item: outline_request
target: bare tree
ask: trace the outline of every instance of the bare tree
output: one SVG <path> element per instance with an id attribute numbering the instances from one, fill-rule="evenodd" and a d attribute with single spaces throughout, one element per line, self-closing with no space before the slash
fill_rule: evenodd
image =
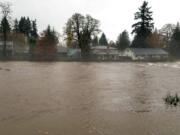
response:
<path id="1" fill-rule="evenodd" d="M 5 3 L 1 2 L 0 1 L 1 13 L 2 13 L 4 17 L 8 17 L 10 14 L 12 12 L 10 6 L 11 8 L 12 4 L 8 2 L 3 2 Z"/>
<path id="2" fill-rule="evenodd" d="M 163 41 L 165 45 L 165 47 L 168 47 L 168 45 L 170 41 L 173 34 L 174 30 L 176 26 L 173 24 L 165 24 L 159 31 L 159 33 L 161 37 L 161 38 Z"/>
<path id="3" fill-rule="evenodd" d="M 3 39 L 4 39 L 3 54 L 5 56 L 7 56 L 6 47 L 7 38 L 8 32 L 10 29 L 10 27 L 8 21 L 8 20 L 10 16 L 11 10 L 10 6 L 11 8 L 11 3 L 6 2 L 4 3 L 0 2 L 0 6 L 2 15 L 3 15 L 1 27 L 2 27 Z"/>
<path id="4" fill-rule="evenodd" d="M 78 13 L 75 13 L 68 21 L 65 28 L 65 34 L 67 37 L 68 40 L 68 36 L 71 36 L 70 39 L 73 40 L 78 43 L 79 46 L 81 50 L 82 54 L 82 56 L 87 56 L 89 53 L 91 40 L 93 36 L 96 36 L 99 31 L 99 21 L 93 18 L 89 15 L 84 16 Z M 69 29 L 70 29 L 72 33 L 69 34 Z M 69 21 L 71 25 L 67 25 L 69 24 Z M 71 26 L 71 28 L 68 27 Z"/>

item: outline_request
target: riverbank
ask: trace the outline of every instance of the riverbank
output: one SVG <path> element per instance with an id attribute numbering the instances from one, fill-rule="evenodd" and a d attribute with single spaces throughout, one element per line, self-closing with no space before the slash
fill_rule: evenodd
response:
<path id="1" fill-rule="evenodd" d="M 167 58 L 169 59 L 161 59 L 163 60 L 155 59 L 139 60 L 132 60 L 131 58 L 127 57 L 121 58 L 117 60 L 108 59 L 104 60 L 99 59 L 95 58 L 79 58 L 63 57 L 57 57 L 53 59 L 48 59 L 44 60 L 29 56 L 30 55 L 26 55 L 20 56 L 22 55 L 15 55 L 17 56 L 5 57 L 0 57 L 0 61 L 32 61 L 36 62 L 41 61 L 41 62 L 43 61 L 47 62 L 45 61 L 61 62 L 173 62 L 180 61 L 180 59 L 179 58 L 171 57 Z"/>

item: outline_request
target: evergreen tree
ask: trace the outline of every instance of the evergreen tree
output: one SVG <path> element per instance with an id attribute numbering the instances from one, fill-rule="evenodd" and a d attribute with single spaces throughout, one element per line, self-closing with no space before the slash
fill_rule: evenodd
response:
<path id="1" fill-rule="evenodd" d="M 38 36 L 38 35 L 37 31 L 38 33 L 37 28 L 36 20 L 34 21 L 32 21 L 32 25 L 31 36 L 32 37 L 36 39 Z"/>
<path id="2" fill-rule="evenodd" d="M 30 34 L 32 29 L 31 24 L 31 20 L 30 22 L 29 16 L 26 20 L 25 18 L 25 25 L 24 23 L 25 27 L 25 33 L 29 38 L 30 36 Z"/>
<path id="3" fill-rule="evenodd" d="M 135 37 L 132 44 L 132 47 L 143 48 L 147 48 L 148 46 L 148 44 L 146 42 L 146 38 L 151 35 L 152 31 L 154 27 L 154 23 L 151 21 L 153 21 L 152 14 L 154 12 L 150 11 L 151 7 L 148 7 L 148 2 L 144 1 L 142 6 L 140 7 L 138 12 L 135 13 L 135 20 L 139 20 L 138 22 L 132 25 L 133 29 L 132 34 L 135 34 Z"/>
<path id="4" fill-rule="evenodd" d="M 130 46 L 130 42 L 128 33 L 126 30 L 124 31 L 120 34 L 116 43 L 118 48 L 118 49 L 123 50 L 129 47 Z"/>
<path id="5" fill-rule="evenodd" d="M 11 5 L 8 3 L 7 2 L 3 3 L 1 1 L 0 6 L 2 15 L 3 15 L 1 23 L 1 30 L 3 37 L 4 42 L 3 49 L 3 56 L 7 57 L 5 56 L 7 56 L 7 51 L 6 53 L 7 49 L 6 50 L 7 46 L 6 43 L 8 39 L 8 35 L 10 31 L 11 30 L 10 25 L 8 21 L 8 17 L 10 17 L 11 10 L 10 7 Z"/>
<path id="6" fill-rule="evenodd" d="M 56 46 L 59 42 L 58 35 L 58 34 L 53 27 L 52 34 L 52 38 L 54 41 Z"/>
<path id="7" fill-rule="evenodd" d="M 180 28 L 179 23 L 177 23 L 176 28 L 175 27 L 174 32 L 172 36 L 172 40 L 175 40 L 179 42 L 180 40 Z"/>
<path id="8" fill-rule="evenodd" d="M 31 36 L 32 26 L 31 22 L 29 18 L 28 16 L 28 18 L 24 17 L 21 17 L 20 21 L 19 22 L 19 29 L 20 33 L 23 33 L 29 37 Z"/>
<path id="9" fill-rule="evenodd" d="M 25 35 L 25 21 L 26 21 L 25 17 L 21 17 L 20 21 L 19 22 L 19 29 L 20 33 L 24 33 Z"/>
<path id="10" fill-rule="evenodd" d="M 98 38 L 96 35 L 93 40 L 92 38 L 92 46 L 98 46 L 99 45 Z"/>
<path id="11" fill-rule="evenodd" d="M 3 35 L 4 44 L 3 49 L 3 56 L 5 56 L 6 58 L 7 54 L 6 50 L 7 46 L 6 48 L 6 42 L 8 39 L 8 34 L 9 34 L 11 29 L 10 26 L 9 22 L 8 21 L 6 16 L 4 16 L 1 22 L 1 32 Z"/>
<path id="12" fill-rule="evenodd" d="M 27 17 L 21 17 L 21 18 L 18 24 L 18 28 L 19 32 L 24 34 L 27 35 L 28 38 L 32 38 L 36 39 L 38 36 L 38 35 L 37 31 L 38 33 L 36 21 L 37 20 L 31 21 L 29 17 L 25 18 Z M 16 21 L 14 28 L 15 26 L 16 28 L 17 23 Z"/>
<path id="13" fill-rule="evenodd" d="M 34 56 L 34 52 L 37 40 L 38 36 L 37 29 L 36 20 L 31 22 L 32 26 L 31 33 L 30 31 L 29 44 L 29 53 L 32 55 L 30 56 Z"/>
<path id="14" fill-rule="evenodd" d="M 46 36 L 52 39 L 53 40 L 55 45 L 57 45 L 59 41 L 58 40 L 57 32 L 53 29 L 52 30 L 50 25 L 48 25 L 48 26 L 45 32 L 44 31 L 45 36 Z"/>
<path id="15" fill-rule="evenodd" d="M 19 23 L 17 19 L 15 19 L 13 29 L 14 32 L 17 33 L 19 32 Z"/>
<path id="16" fill-rule="evenodd" d="M 47 35 L 51 37 L 52 35 L 51 27 L 52 26 L 48 25 L 46 32 Z"/>
<path id="17" fill-rule="evenodd" d="M 1 32 L 4 33 L 4 32 L 9 33 L 11 29 L 10 25 L 6 17 L 4 17 L 1 22 Z"/>
<path id="18" fill-rule="evenodd" d="M 0 23 L 0 40 L 2 40 L 1 33 L 2 35 L 2 27 Z"/>
<path id="19" fill-rule="evenodd" d="M 107 46 L 108 44 L 106 37 L 107 36 L 103 33 L 99 40 L 99 45 L 103 45 Z"/>

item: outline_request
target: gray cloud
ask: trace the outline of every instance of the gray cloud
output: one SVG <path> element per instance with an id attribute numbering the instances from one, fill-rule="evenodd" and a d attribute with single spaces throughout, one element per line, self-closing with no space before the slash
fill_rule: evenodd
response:
<path id="1" fill-rule="evenodd" d="M 56 30 L 62 33 L 62 29 L 68 18 L 70 18 L 73 13 L 78 12 L 84 14 L 90 14 L 95 18 L 101 20 L 101 28 L 106 34 L 108 38 L 115 40 L 120 32 L 126 29 L 131 33 L 131 26 L 134 22 L 134 14 L 142 3 L 143 0 L 9 0 L 13 5 L 12 10 L 13 8 L 13 18 L 19 18 L 22 16 L 29 16 L 33 19 L 37 19 L 38 25 L 39 30 L 41 31 L 46 28 L 47 25 L 50 24 L 55 27 Z M 180 10 L 179 6 L 180 4 L 179 0 L 168 1 L 162 0 L 149 0 L 149 4 L 154 12 L 154 16 L 155 26 L 159 28 L 166 23 L 175 23 L 180 20 Z M 6 0 L 1 0 L 4 1 Z"/>

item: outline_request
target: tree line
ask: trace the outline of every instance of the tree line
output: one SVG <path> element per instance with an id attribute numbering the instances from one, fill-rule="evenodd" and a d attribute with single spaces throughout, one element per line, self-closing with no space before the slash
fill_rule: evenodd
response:
<path id="1" fill-rule="evenodd" d="M 4 57 L 7 57 L 7 41 L 15 40 L 20 39 L 21 43 L 22 42 L 26 39 L 27 39 L 27 43 L 29 47 L 29 54 L 33 57 L 38 57 L 42 59 L 53 59 L 56 54 L 57 54 L 57 50 L 56 46 L 58 43 L 58 35 L 56 31 L 49 25 L 48 26 L 44 31 L 39 34 L 38 33 L 37 24 L 36 20 L 33 20 L 28 17 L 22 17 L 18 20 L 19 19 L 15 19 L 13 25 L 11 26 L 9 22 L 11 21 L 11 8 L 11 4 L 6 2 L 4 3 L 0 3 L 0 4 L 2 19 L 0 23 L 0 39 L 1 43 L 3 41 L 4 43 L 2 53 Z"/>
<path id="2" fill-rule="evenodd" d="M 93 33 L 89 38 L 89 45 L 87 43 L 86 46 L 87 46 L 93 45 L 91 46 L 103 45 L 107 46 L 107 45 L 111 46 L 116 47 L 120 50 L 125 50 L 125 49 L 130 47 L 135 48 L 163 48 L 170 52 L 172 54 L 178 56 L 180 51 L 180 38 L 179 29 L 180 31 L 179 23 L 175 26 L 176 25 L 168 24 L 164 25 L 162 29 L 159 30 L 155 29 L 153 19 L 153 12 L 151 11 L 151 7 L 149 7 L 148 2 L 144 1 L 142 5 L 138 8 L 138 10 L 135 14 L 134 18 L 135 22 L 132 26 L 132 30 L 131 34 L 135 36 L 134 37 L 132 41 L 132 43 L 129 38 L 129 33 L 125 30 L 121 33 L 119 35 L 116 42 L 107 40 L 105 33 L 102 33 L 101 37 L 100 38 L 96 35 L 98 34 L 97 32 L 95 36 Z M 81 38 L 78 39 L 80 40 L 74 40 L 73 34 L 76 33 L 76 29 L 74 32 L 73 28 L 79 29 L 83 30 L 83 25 L 79 24 L 75 24 L 70 21 L 72 20 L 75 22 L 79 22 L 84 24 L 84 22 L 85 21 L 81 20 L 81 16 L 79 19 L 74 16 L 80 15 L 78 14 L 74 14 L 68 21 L 65 28 L 66 42 L 68 47 L 75 47 L 79 45 L 78 43 L 80 42 Z M 98 25 L 97 23 L 97 29 L 98 27 L 99 23 Z"/>
<path id="3" fill-rule="evenodd" d="M 159 30 L 155 29 L 153 19 L 153 12 L 151 11 L 151 7 L 149 7 L 148 2 L 144 1 L 142 5 L 138 9 L 136 13 L 134 18 L 135 22 L 132 26 L 132 30 L 131 34 L 135 36 L 131 42 L 129 38 L 129 33 L 125 30 L 121 33 L 119 35 L 116 42 L 110 40 L 109 42 L 104 32 L 99 38 L 98 36 L 101 31 L 100 28 L 100 22 L 96 19 L 89 15 L 83 15 L 79 13 L 73 14 L 67 21 L 64 28 L 64 40 L 66 41 L 66 45 L 71 48 L 81 48 L 82 56 L 86 57 L 89 55 L 91 46 L 95 46 L 99 45 L 106 46 L 111 46 L 116 47 L 120 50 L 124 50 L 129 47 L 138 48 L 163 48 L 167 50 L 174 55 L 179 56 L 180 46 L 180 27 L 178 22 L 177 25 L 168 24 L 164 25 L 162 29 Z M 9 23 L 9 17 L 11 12 L 10 3 L 0 3 L 0 5 L 2 12 L 2 19 L 0 25 L 0 31 L 1 37 L 3 41 L 8 41 L 8 35 L 12 35 L 21 33 L 25 35 L 28 39 L 29 46 L 29 50 L 30 54 L 39 56 L 48 55 L 48 52 L 53 53 L 57 53 L 58 33 L 54 29 L 49 26 L 40 34 L 38 34 L 37 24 L 37 20 L 32 20 L 28 17 L 21 17 L 20 20 L 16 19 L 14 20 L 14 24 L 12 27 Z M 6 42 L 4 42 L 3 55 L 6 56 Z M 52 50 L 46 46 L 52 47 Z M 43 47 L 49 49 L 43 49 Z"/>

